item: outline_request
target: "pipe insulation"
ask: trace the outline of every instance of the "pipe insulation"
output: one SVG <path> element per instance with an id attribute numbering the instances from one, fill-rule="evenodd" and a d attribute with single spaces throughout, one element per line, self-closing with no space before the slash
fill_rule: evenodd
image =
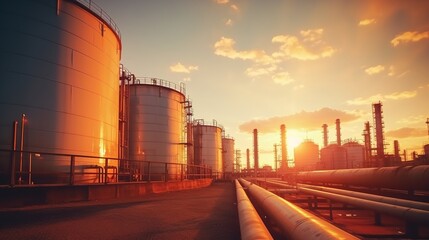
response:
<path id="1" fill-rule="evenodd" d="M 264 224 L 262 220 L 253 206 L 239 182 L 236 179 L 235 181 L 237 200 L 237 204 L 239 219 L 241 238 L 243 240 L 250 240 L 263 239 L 272 240 L 273 238 Z"/>
<path id="2" fill-rule="evenodd" d="M 418 223 L 429 224 L 429 211 L 407 207 L 395 205 L 379 202 L 353 197 L 332 193 L 317 190 L 303 187 L 298 187 L 298 191 L 308 194 L 325 198 L 363 208 L 372 210 L 376 212 L 382 213 L 397 217 L 411 222 Z"/>
<path id="3" fill-rule="evenodd" d="M 254 199 L 267 215 L 267 216 L 277 223 L 284 236 L 294 240 L 323 239 L 359 239 L 351 234 L 308 212 L 300 208 L 280 197 L 262 188 L 243 179 L 238 179 L 245 189 L 247 188 L 249 195 Z"/>
<path id="4" fill-rule="evenodd" d="M 363 199 L 394 205 L 418 209 L 429 211 L 429 203 L 408 200 L 397 198 L 382 196 L 378 195 L 359 192 L 352 191 L 341 189 L 311 185 L 303 184 L 298 184 L 298 188 L 301 187 L 309 188 L 326 192 L 328 192 L 348 196 Z"/>

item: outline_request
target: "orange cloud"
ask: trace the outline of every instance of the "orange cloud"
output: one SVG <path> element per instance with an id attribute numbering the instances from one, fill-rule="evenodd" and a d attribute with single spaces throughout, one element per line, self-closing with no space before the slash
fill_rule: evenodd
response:
<path id="1" fill-rule="evenodd" d="M 396 36 L 395 38 L 391 40 L 391 44 L 395 47 L 402 43 L 415 42 L 425 39 L 429 38 L 429 31 L 423 32 L 418 33 L 420 32 L 413 31 L 415 32 L 405 32 L 401 34 Z"/>
<path id="2" fill-rule="evenodd" d="M 376 20 L 374 19 L 365 19 L 361 20 L 358 24 L 360 26 L 365 26 L 376 23 Z"/>
<path id="3" fill-rule="evenodd" d="M 273 117 L 266 119 L 262 119 L 252 120 L 244 123 L 239 126 L 240 131 L 250 133 L 256 128 L 259 132 L 264 133 L 278 132 L 280 124 L 285 124 L 288 129 L 316 130 L 321 128 L 322 124 L 327 123 L 331 123 L 335 122 L 335 119 L 339 118 L 343 123 L 352 121 L 357 119 L 360 117 L 358 115 L 349 113 L 342 111 L 329 108 L 322 108 L 322 109 L 311 112 L 302 111 L 302 112 L 291 115 L 285 116 L 279 116 Z"/>
<path id="4" fill-rule="evenodd" d="M 320 58 L 324 58 L 332 56 L 336 50 L 334 48 L 326 44 L 322 39 L 323 29 L 310 29 L 312 30 L 300 31 L 300 39 L 296 36 L 286 35 L 278 35 L 273 37 L 272 40 L 273 43 L 280 43 L 280 51 L 273 53 L 273 57 L 280 58 L 292 58 L 302 60 L 315 60 Z"/>
<path id="5" fill-rule="evenodd" d="M 350 105 L 369 105 L 375 102 L 391 100 L 396 100 L 409 99 L 414 97 L 417 95 L 417 91 L 405 91 L 401 92 L 396 92 L 389 94 L 384 95 L 380 94 L 378 94 L 365 98 L 360 97 L 352 100 L 348 100 L 347 103 Z"/>
<path id="6" fill-rule="evenodd" d="M 406 128 L 402 128 L 395 130 L 387 131 L 385 134 L 386 137 L 395 138 L 403 138 L 418 137 L 422 137 L 427 135 L 427 129 L 421 128 L 410 128 L 404 127 Z"/>
<path id="7" fill-rule="evenodd" d="M 233 9 L 235 11 L 239 11 L 239 9 L 237 5 L 233 4 L 230 5 L 231 9 Z"/>
<path id="8" fill-rule="evenodd" d="M 216 3 L 221 4 L 225 4 L 229 3 L 229 0 L 216 0 Z"/>
<path id="9" fill-rule="evenodd" d="M 213 52 L 217 55 L 227 57 L 233 59 L 250 60 L 254 61 L 258 63 L 269 64 L 267 63 L 273 62 L 273 58 L 266 54 L 265 51 L 261 50 L 239 51 L 235 50 L 234 46 L 236 42 L 232 39 L 223 37 L 221 39 L 214 44 L 215 52 Z"/>
<path id="10" fill-rule="evenodd" d="M 198 70 L 198 66 L 186 66 L 178 62 L 178 63 L 171 66 L 170 65 L 170 69 L 172 72 L 181 73 L 190 73 L 192 71 Z"/>
<path id="11" fill-rule="evenodd" d="M 294 82 L 294 78 L 293 80 L 288 72 L 280 72 L 278 73 L 277 73 L 272 76 L 272 80 L 276 83 L 282 85 L 286 85 L 291 83 Z"/>
<path id="12" fill-rule="evenodd" d="M 365 72 L 369 75 L 372 75 L 380 73 L 385 70 L 385 67 L 381 65 L 377 65 L 377 66 L 367 68 L 366 70 L 365 68 Z"/>

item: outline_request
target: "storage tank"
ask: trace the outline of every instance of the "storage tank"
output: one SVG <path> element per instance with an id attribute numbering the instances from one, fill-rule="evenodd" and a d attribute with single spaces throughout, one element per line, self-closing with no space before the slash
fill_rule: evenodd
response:
<path id="1" fill-rule="evenodd" d="M 365 153 L 365 147 L 357 142 L 355 141 L 349 141 L 345 143 L 344 142 L 343 147 L 346 151 L 347 157 L 347 168 L 360 168 L 364 167 Z"/>
<path id="2" fill-rule="evenodd" d="M 235 154 L 234 148 L 235 140 L 231 137 L 222 137 L 222 150 L 223 168 L 223 172 L 226 174 L 231 175 L 234 171 L 234 152 Z"/>
<path id="3" fill-rule="evenodd" d="M 18 130 L 17 148 L 21 149 L 20 142 L 24 142 L 22 150 L 36 152 L 32 157 L 33 183 L 51 182 L 62 182 L 68 177 L 70 157 L 51 156 L 42 153 L 75 154 L 93 156 L 98 158 L 76 158 L 76 181 L 85 180 L 83 173 L 97 171 L 105 165 L 103 157 L 117 158 L 118 150 L 118 92 L 119 62 L 121 54 L 121 42 L 119 30 L 111 19 L 94 3 L 86 5 L 85 1 L 23 0 L 19 1 L 0 1 L 0 29 L 2 33 L 0 40 L 0 70 L 1 74 L 0 87 L 0 149 L 12 149 L 12 125 L 15 120 L 20 120 L 24 113 L 24 138 L 19 139 L 20 134 Z M 10 180 L 9 162 L 1 161 L 1 182 Z M 96 181 L 100 177 L 93 174 L 86 181 Z M 114 168 L 118 163 L 110 160 L 109 165 Z M 25 154 L 24 166 L 30 155 Z M 36 174 L 43 172 L 43 177 Z M 88 168 L 93 165 L 96 170 Z M 57 174 L 60 170 L 64 174 Z"/>
<path id="4" fill-rule="evenodd" d="M 347 154 L 346 149 L 341 146 L 339 146 L 336 144 L 331 144 L 326 147 L 321 149 L 320 154 L 321 169 L 342 169 L 347 168 Z"/>
<path id="5" fill-rule="evenodd" d="M 150 161 L 152 180 L 165 180 L 165 163 L 169 163 L 168 168 L 168 179 L 174 179 L 179 178 L 182 170 L 179 164 L 185 164 L 185 154 L 186 134 L 185 89 L 183 84 L 178 85 L 165 80 L 154 78 L 139 78 L 129 86 L 130 107 L 129 116 L 129 155 L 131 160 L 144 161 Z M 140 173 L 147 172 L 148 169 L 139 168 L 130 170 Z"/>
<path id="6" fill-rule="evenodd" d="M 319 146 L 312 141 L 308 139 L 305 140 L 299 145 L 295 148 L 294 149 L 294 155 L 295 169 L 300 170 L 312 170 L 316 169 L 319 163 Z"/>
<path id="7" fill-rule="evenodd" d="M 221 178 L 223 169 L 222 162 L 222 129 L 214 120 L 212 125 L 204 124 L 204 120 L 195 120 L 193 125 L 194 143 L 194 156 L 196 165 L 202 165 L 211 168 L 213 175 L 217 178 Z"/>

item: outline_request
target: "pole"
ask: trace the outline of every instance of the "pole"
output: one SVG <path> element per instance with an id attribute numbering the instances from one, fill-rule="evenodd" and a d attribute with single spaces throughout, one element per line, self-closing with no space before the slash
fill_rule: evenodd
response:
<path id="1" fill-rule="evenodd" d="M 25 121 L 26 115 L 24 114 L 22 114 L 21 121 L 21 131 L 20 148 L 20 154 L 19 171 L 19 177 L 18 181 L 20 185 L 22 183 L 22 179 L 23 163 L 23 159 L 24 141 L 24 137 L 25 125 Z"/>

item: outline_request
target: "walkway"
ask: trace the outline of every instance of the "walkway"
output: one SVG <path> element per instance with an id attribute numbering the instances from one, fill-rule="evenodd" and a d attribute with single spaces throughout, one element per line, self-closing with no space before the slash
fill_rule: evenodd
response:
<path id="1" fill-rule="evenodd" d="M 85 202 L 48 206 L 0 210 L 0 239 L 151 239 L 155 240 L 168 239 L 178 240 L 183 239 L 240 239 L 240 234 L 235 199 L 236 201 L 234 185 L 230 183 L 213 183 L 210 187 L 198 189 L 147 195 L 134 199 Z"/>

